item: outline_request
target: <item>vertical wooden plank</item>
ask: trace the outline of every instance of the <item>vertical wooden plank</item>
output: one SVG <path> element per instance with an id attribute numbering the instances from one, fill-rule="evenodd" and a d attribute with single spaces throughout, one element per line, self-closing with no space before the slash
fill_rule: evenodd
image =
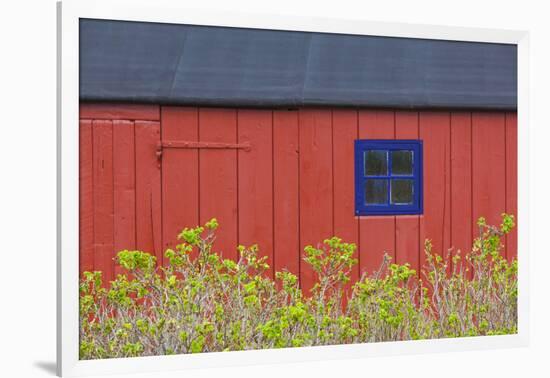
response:
<path id="1" fill-rule="evenodd" d="M 161 218 L 161 178 L 160 165 L 156 154 L 158 141 L 160 143 L 160 126 L 159 122 L 151 121 L 135 121 L 136 185 L 136 245 L 138 249 L 154 254 L 157 258 L 157 263 L 162 265 L 162 258 L 163 254 L 161 242 L 162 233 Z"/>
<path id="2" fill-rule="evenodd" d="M 514 215 L 516 222 L 516 226 L 506 238 L 506 256 L 508 260 L 511 260 L 517 258 L 517 242 L 518 214 L 517 209 L 518 195 L 517 191 L 518 181 L 517 164 L 518 166 L 517 127 L 517 113 L 507 113 L 506 116 L 506 213 Z"/>
<path id="3" fill-rule="evenodd" d="M 276 272 L 286 270 L 299 276 L 300 262 L 299 191 L 299 143 L 298 112 L 282 110 L 273 112 L 273 165 L 274 173 L 273 177 L 274 225 L 274 268 Z"/>
<path id="4" fill-rule="evenodd" d="M 471 112 L 453 112 L 451 115 L 451 224 L 452 231 L 451 238 L 451 244 L 454 254 L 461 250 L 462 261 L 464 261 L 464 255 L 470 251 L 472 246 L 472 173 Z"/>
<path id="5" fill-rule="evenodd" d="M 114 241 L 113 216 L 114 205 L 113 204 L 114 191 L 113 184 L 113 133 L 111 121 L 93 121 L 93 170 L 94 192 L 94 269 L 103 272 L 104 285 L 107 285 L 114 277 L 113 245 Z"/>
<path id="6" fill-rule="evenodd" d="M 92 129 L 92 120 L 80 120 L 79 141 L 79 269 L 80 274 L 85 271 L 94 271 L 94 239 L 93 176 L 93 152 Z"/>
<path id="7" fill-rule="evenodd" d="M 434 252 L 446 257 L 451 246 L 451 198 L 450 187 L 451 183 L 450 160 L 450 114 L 445 112 L 421 112 L 419 120 L 420 124 L 420 137 L 423 141 L 424 175 L 424 213 L 420 221 L 420 240 L 422 252 L 420 261 L 421 267 L 425 265 L 424 243 L 426 239 L 431 239 Z"/>
<path id="8" fill-rule="evenodd" d="M 186 227 L 194 227 L 199 225 L 199 154 L 198 149 L 179 149 L 165 148 L 162 153 L 162 211 L 163 249 L 174 248 L 178 242 L 177 235 Z M 191 107 L 181 107 L 163 106 L 161 110 L 161 134 L 163 142 L 174 141 L 198 141 L 198 109 Z"/>
<path id="9" fill-rule="evenodd" d="M 305 294 L 309 294 L 311 288 L 317 280 L 312 269 L 303 260 L 303 250 L 306 245 L 320 246 L 323 240 L 333 235 L 333 198 L 332 155 L 332 123 L 330 110 L 305 109 L 299 112 L 300 179 L 300 224 L 302 259 L 300 270 L 301 285 Z"/>
<path id="10" fill-rule="evenodd" d="M 358 219 L 355 215 L 354 169 L 354 142 L 358 137 L 358 120 L 357 111 L 353 110 L 333 110 L 333 182 L 334 186 L 333 190 L 334 206 L 334 234 L 349 243 L 354 243 L 359 247 L 359 223 Z M 358 278 L 359 274 L 359 265 L 356 265 L 351 273 L 351 282 L 355 282 Z M 357 250 L 355 258 L 359 258 Z"/>
<path id="11" fill-rule="evenodd" d="M 369 216 L 360 218 L 360 274 L 366 273 L 371 274 L 379 268 L 382 263 L 385 252 L 395 261 L 395 216 Z M 395 117 L 393 111 L 377 110 L 361 110 L 359 113 L 359 139 L 395 139 Z"/>
<path id="12" fill-rule="evenodd" d="M 269 276 L 273 277 L 273 155 L 272 151 L 273 147 L 272 131 L 273 112 L 269 110 L 238 110 L 238 143 L 250 143 L 251 150 L 238 150 L 238 194 L 239 212 L 238 223 L 239 243 L 246 246 L 258 244 L 260 257 L 267 256 L 267 262 L 270 266 Z"/>
<path id="13" fill-rule="evenodd" d="M 126 249 L 135 249 L 136 233 L 136 225 L 135 208 L 136 204 L 135 181 L 135 154 L 134 131 L 134 123 L 130 121 L 114 120 L 113 125 L 113 169 L 114 191 L 114 251 L 115 256 L 118 251 Z M 124 272 L 119 265 L 115 265 L 115 274 L 120 274 Z"/>
<path id="14" fill-rule="evenodd" d="M 413 269 L 420 273 L 420 248 L 419 239 L 420 215 L 401 215 L 396 217 L 396 232 L 395 259 L 396 263 L 401 264 L 409 263 Z M 395 139 L 407 139 L 414 140 L 419 139 L 419 128 L 418 113 L 411 111 L 396 111 L 395 116 Z"/>
<path id="15" fill-rule="evenodd" d="M 486 113 L 473 113 L 472 117 L 473 185 L 473 219 L 474 237 L 478 236 L 479 232 L 476 224 L 478 217 L 484 217 L 490 225 L 498 225 L 501 221 L 501 213 L 506 212 L 506 160 L 505 153 L 506 149 L 505 136 L 505 113 Z"/>
<path id="16" fill-rule="evenodd" d="M 237 151 L 233 149 L 200 149 L 199 154 L 200 200 L 200 222 L 203 223 L 214 217 L 218 219 L 220 225 L 217 234 L 215 250 L 222 254 L 224 258 L 237 258 L 238 233 L 237 160 Z M 199 109 L 199 140 L 204 142 L 237 143 L 237 128 L 236 111 L 232 109 L 212 109 Z"/>

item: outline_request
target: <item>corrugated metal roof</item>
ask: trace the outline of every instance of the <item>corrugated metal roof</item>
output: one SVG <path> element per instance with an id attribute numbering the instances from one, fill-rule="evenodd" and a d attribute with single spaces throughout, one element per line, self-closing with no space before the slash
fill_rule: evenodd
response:
<path id="1" fill-rule="evenodd" d="M 122 101 L 192 105 L 282 107 L 315 106 L 487 109 L 515 109 L 517 105 L 517 49 L 516 45 L 300 32 L 83 19 L 80 23 L 80 100 L 85 101 Z"/>

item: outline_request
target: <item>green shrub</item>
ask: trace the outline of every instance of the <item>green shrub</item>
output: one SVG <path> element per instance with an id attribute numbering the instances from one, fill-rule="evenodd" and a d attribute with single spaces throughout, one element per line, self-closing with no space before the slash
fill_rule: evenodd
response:
<path id="1" fill-rule="evenodd" d="M 266 257 L 259 257 L 257 246 L 238 246 L 239 261 L 224 259 L 215 252 L 213 245 L 218 224 L 215 218 L 201 227 L 185 229 L 179 234 L 180 244 L 164 253 L 169 266 L 156 268 L 156 258 L 144 252 L 123 250 L 117 254 L 116 262 L 128 271 L 128 275 L 120 275 L 104 288 L 100 272 L 84 272 L 80 285 L 80 359 L 88 359 L 304 346 L 516 333 L 517 327 L 517 261 L 508 262 L 501 255 L 502 239 L 514 226 L 514 217 L 504 214 L 502 224 L 498 227 L 487 225 L 483 218 L 478 221 L 480 233 L 470 252 L 463 257 L 457 252 L 448 266 L 445 259 L 433 252 L 430 240 L 425 244 L 426 264 L 420 275 L 408 265 L 393 264 L 388 256 L 384 257 L 379 270 L 370 275 L 364 274 L 349 292 L 344 289 L 351 269 L 358 262 L 353 257 L 356 247 L 335 237 L 326 240 L 318 247 L 306 246 L 304 261 L 312 267 L 317 279 L 310 293 L 302 293 L 297 276 L 287 271 L 277 272 L 274 280 L 268 277 Z"/>

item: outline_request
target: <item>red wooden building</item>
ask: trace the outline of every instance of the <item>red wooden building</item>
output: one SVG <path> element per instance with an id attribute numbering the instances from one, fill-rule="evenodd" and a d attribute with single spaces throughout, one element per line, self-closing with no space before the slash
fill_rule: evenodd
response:
<path id="1" fill-rule="evenodd" d="M 301 260 L 303 248 L 335 234 L 358 245 L 359 264 L 353 275 L 378 268 L 385 251 L 399 263 L 408 262 L 417 269 L 422 265 L 424 238 L 430 238 L 436 251 L 468 250 L 477 231 L 475 220 L 484 215 L 490 223 L 498 223 L 502 212 L 517 214 L 517 188 L 516 47 L 508 45 L 161 24 L 82 20 L 80 68 L 80 270 L 102 270 L 108 280 L 117 274 L 113 258 L 117 250 L 134 248 L 154 253 L 161 262 L 164 250 L 174 244 L 181 228 L 201 224 L 215 216 L 220 223 L 216 248 L 226 257 L 236 257 L 237 244 L 259 244 L 261 255 L 267 255 L 274 271 L 286 269 L 299 274 L 306 288 L 313 278 Z M 384 156 L 382 172 L 374 176 L 382 186 L 370 193 L 367 155 L 357 155 L 356 141 L 420 141 L 422 161 L 414 157 L 415 176 L 398 175 L 397 156 L 389 149 Z M 517 237 L 515 232 L 506 239 L 505 252 L 508 259 L 517 256 Z M 390 210 L 375 214 L 368 213 L 369 203 Z M 415 211 L 399 211 L 402 204 L 418 205 Z M 398 193 L 396 180 L 412 184 Z"/>

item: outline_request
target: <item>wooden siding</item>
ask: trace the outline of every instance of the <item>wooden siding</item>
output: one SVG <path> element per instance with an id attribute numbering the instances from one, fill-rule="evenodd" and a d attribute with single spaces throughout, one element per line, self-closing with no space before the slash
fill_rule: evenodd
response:
<path id="1" fill-rule="evenodd" d="M 267 256 L 272 269 L 268 274 L 285 269 L 298 274 L 305 289 L 310 289 L 316 277 L 302 260 L 303 247 L 317 243 L 334 234 L 358 245 L 357 256 L 359 264 L 352 274 L 354 279 L 379 268 L 384 252 L 400 263 L 408 262 L 417 270 L 424 261 L 422 250 L 425 237 L 431 239 L 436 252 L 445 255 L 467 250 L 478 231 L 474 220 L 483 215 L 494 224 L 503 212 L 517 214 L 517 118 L 515 113 L 322 109 L 278 110 L 202 108 L 169 106 L 135 107 L 124 105 L 116 113 L 117 105 L 85 106 L 80 114 L 80 270 L 102 270 L 109 281 L 117 272 L 113 260 L 117 250 L 137 248 L 153 253 L 162 264 L 164 249 L 175 246 L 177 234 L 185 227 L 191 227 L 215 217 L 221 222 L 215 248 L 226 257 L 237 258 L 237 244 L 258 244 L 262 255 Z M 424 215 L 355 217 L 354 213 L 353 140 L 358 139 L 422 139 L 424 148 Z M 160 160 L 157 154 L 158 143 L 176 141 L 228 143 L 234 148 L 164 148 Z M 504 242 L 507 258 L 517 257 L 517 233 L 513 232 Z M 251 149 L 233 147 L 250 143 Z"/>

